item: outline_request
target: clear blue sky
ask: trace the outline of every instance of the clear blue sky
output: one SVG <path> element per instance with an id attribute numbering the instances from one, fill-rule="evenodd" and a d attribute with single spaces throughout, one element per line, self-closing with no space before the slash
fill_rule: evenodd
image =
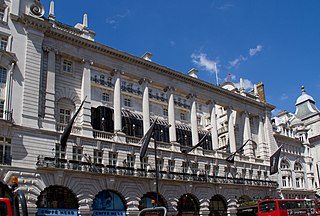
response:
<path id="1" fill-rule="evenodd" d="M 282 110 L 295 111 L 295 101 L 301 93 L 301 85 L 305 86 L 306 91 L 315 99 L 317 105 L 320 109 L 320 0 L 203 0 L 197 1 L 189 0 L 65 0 L 55 0 L 55 10 L 56 20 L 72 26 L 82 22 L 84 12 L 88 14 L 88 24 L 90 29 L 96 32 L 96 41 L 103 44 L 136 56 L 142 56 L 147 50 L 153 54 L 152 62 L 186 73 L 193 67 L 199 70 L 199 78 L 214 84 L 217 83 L 213 64 L 217 63 L 218 78 L 220 84 L 225 81 L 230 73 L 230 80 L 238 84 L 240 78 L 246 79 L 245 84 L 249 87 L 261 81 L 265 86 L 267 101 L 277 107 L 275 112 Z M 46 10 L 46 16 L 49 9 L 49 0 L 41 0 Z"/>

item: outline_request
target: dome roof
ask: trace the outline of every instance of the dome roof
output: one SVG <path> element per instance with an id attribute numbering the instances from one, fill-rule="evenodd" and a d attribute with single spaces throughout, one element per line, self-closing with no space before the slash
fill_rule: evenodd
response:
<path id="1" fill-rule="evenodd" d="M 296 101 L 296 105 L 297 105 L 309 100 L 313 102 L 313 103 L 315 102 L 313 98 L 305 92 L 304 86 L 301 87 L 302 92 L 301 96 L 298 97 Z"/>

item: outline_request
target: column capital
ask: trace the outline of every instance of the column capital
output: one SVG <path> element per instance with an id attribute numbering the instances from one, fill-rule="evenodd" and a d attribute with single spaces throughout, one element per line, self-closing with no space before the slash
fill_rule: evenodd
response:
<path id="1" fill-rule="evenodd" d="M 114 76 L 118 74 L 119 75 L 123 75 L 124 73 L 125 72 L 120 69 L 113 69 L 110 73 L 111 76 Z"/>
<path id="2" fill-rule="evenodd" d="M 172 86 L 168 86 L 163 89 L 164 91 L 165 92 L 176 91 L 176 88 Z"/>
<path id="3" fill-rule="evenodd" d="M 205 103 L 208 105 L 215 105 L 216 103 L 216 101 L 212 99 L 210 99 Z"/>
<path id="4" fill-rule="evenodd" d="M 193 93 L 189 93 L 186 97 L 188 99 L 193 99 L 197 98 L 197 95 Z"/>
<path id="5" fill-rule="evenodd" d="M 82 58 L 81 62 L 84 64 L 89 63 L 89 65 L 93 65 L 94 64 L 93 60 L 89 59 Z"/>
<path id="6" fill-rule="evenodd" d="M 145 84 L 151 84 L 153 81 L 149 79 L 145 78 L 141 78 L 138 82 L 140 85 Z"/>
<path id="7" fill-rule="evenodd" d="M 58 49 L 48 46 L 44 46 L 42 47 L 43 51 L 48 52 L 54 52 L 55 54 L 59 54 L 59 53 Z"/>

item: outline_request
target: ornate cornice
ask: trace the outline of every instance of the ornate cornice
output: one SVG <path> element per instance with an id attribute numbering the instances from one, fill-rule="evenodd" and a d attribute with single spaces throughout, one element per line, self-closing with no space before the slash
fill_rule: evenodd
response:
<path id="1" fill-rule="evenodd" d="M 262 107 L 267 110 L 271 110 L 275 108 L 273 105 L 265 103 L 258 102 L 250 98 L 247 98 L 235 93 L 214 85 L 205 81 L 199 80 L 177 71 L 144 59 L 104 45 L 93 41 L 88 40 L 79 36 L 80 32 L 76 29 L 70 26 L 69 29 L 57 28 L 56 25 L 51 23 L 47 20 L 43 20 L 39 19 L 26 15 L 22 21 L 27 25 L 31 27 L 36 28 L 44 32 L 45 36 L 60 40 L 64 40 L 71 44 L 91 50 L 97 53 L 111 57 L 120 61 L 124 61 L 137 66 L 142 67 L 155 72 L 160 73 L 165 76 L 170 76 L 176 79 L 194 86 L 208 90 L 214 91 L 222 95 L 222 97 L 228 98 L 236 101 L 249 103 L 258 107 Z M 61 22 L 58 26 L 62 26 Z"/>

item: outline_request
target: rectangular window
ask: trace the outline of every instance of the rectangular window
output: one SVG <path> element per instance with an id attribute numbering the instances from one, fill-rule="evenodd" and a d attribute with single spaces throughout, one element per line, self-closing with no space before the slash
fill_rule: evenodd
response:
<path id="1" fill-rule="evenodd" d="M 103 150 L 100 150 L 94 149 L 94 158 L 93 163 L 98 164 L 102 164 L 103 156 Z"/>
<path id="2" fill-rule="evenodd" d="M 72 72 L 73 66 L 72 68 L 73 64 L 71 61 L 65 60 L 63 62 L 63 72 L 72 73 L 73 71 Z"/>
<path id="3" fill-rule="evenodd" d="M 133 168 L 135 164 L 135 156 L 133 155 L 127 155 L 127 159 L 128 165 L 127 163 L 128 167 L 132 167 Z"/>
<path id="4" fill-rule="evenodd" d="M 71 110 L 60 108 L 59 117 L 60 123 L 63 124 L 68 124 L 68 123 L 70 119 L 71 114 Z"/>
<path id="5" fill-rule="evenodd" d="M 0 68 L 0 85 L 1 83 L 4 84 L 6 83 L 7 74 L 7 70 L 5 68 L 1 67 Z"/>
<path id="6" fill-rule="evenodd" d="M 197 124 L 200 125 L 201 123 L 201 117 L 199 116 L 197 116 Z"/>
<path id="7" fill-rule="evenodd" d="M 160 171 L 164 170 L 163 169 L 164 160 L 161 158 L 157 158 L 158 170 Z"/>
<path id="8" fill-rule="evenodd" d="M 174 172 L 175 168 L 175 161 L 173 160 L 169 160 L 168 162 L 168 166 L 169 172 Z"/>
<path id="9" fill-rule="evenodd" d="M 163 109 L 163 115 L 166 117 L 168 117 L 168 109 L 164 108 Z"/>
<path id="10" fill-rule="evenodd" d="M 62 148 L 60 144 L 58 142 L 55 147 L 55 154 L 56 158 L 65 159 L 66 155 L 66 149 L 62 150 Z"/>
<path id="11" fill-rule="evenodd" d="M 141 165 L 141 169 L 145 169 L 146 171 L 148 164 L 148 159 L 149 158 L 145 157 L 143 159 L 142 157 Z"/>
<path id="12" fill-rule="evenodd" d="M 298 178 L 296 178 L 296 187 L 299 188 L 300 188 L 300 179 Z"/>
<path id="13" fill-rule="evenodd" d="M 184 113 L 180 113 L 180 118 L 183 122 L 184 120 L 185 122 L 186 118 Z"/>
<path id="14" fill-rule="evenodd" d="M 118 165 L 117 164 L 117 158 L 118 154 L 114 152 L 109 152 L 109 165 L 114 166 Z"/>
<path id="15" fill-rule="evenodd" d="M 112 87 L 113 86 L 112 81 L 112 77 L 108 77 L 107 81 L 107 85 L 108 87 Z"/>
<path id="16" fill-rule="evenodd" d="M 102 93 L 102 100 L 103 102 L 107 102 L 110 101 L 110 97 L 108 93 Z"/>
<path id="17" fill-rule="evenodd" d="M 82 147 L 74 146 L 73 147 L 73 160 L 78 161 L 82 161 L 83 153 L 83 149 Z"/>
<path id="18" fill-rule="evenodd" d="M 8 41 L 8 37 L 4 36 L 1 36 L 0 47 L 1 50 L 6 50 Z"/>
<path id="19" fill-rule="evenodd" d="M 282 178 L 282 186 L 284 187 L 288 186 L 287 185 L 286 177 L 284 175 Z"/>
<path id="20" fill-rule="evenodd" d="M 11 159 L 12 161 L 11 152 L 11 138 L 1 137 L 0 138 L 0 164 L 7 165 L 11 165 Z"/>
<path id="21" fill-rule="evenodd" d="M 129 107 L 131 107 L 131 99 L 125 98 L 124 101 L 124 106 Z"/>
<path id="22" fill-rule="evenodd" d="M 100 84 L 104 85 L 105 81 L 105 76 L 104 75 L 100 75 Z"/>
<path id="23" fill-rule="evenodd" d="M 0 8 L 0 22 L 3 22 L 5 17 L 5 8 Z"/>
<path id="24" fill-rule="evenodd" d="M 3 118 L 4 116 L 4 100 L 0 100 L 0 118 Z"/>

